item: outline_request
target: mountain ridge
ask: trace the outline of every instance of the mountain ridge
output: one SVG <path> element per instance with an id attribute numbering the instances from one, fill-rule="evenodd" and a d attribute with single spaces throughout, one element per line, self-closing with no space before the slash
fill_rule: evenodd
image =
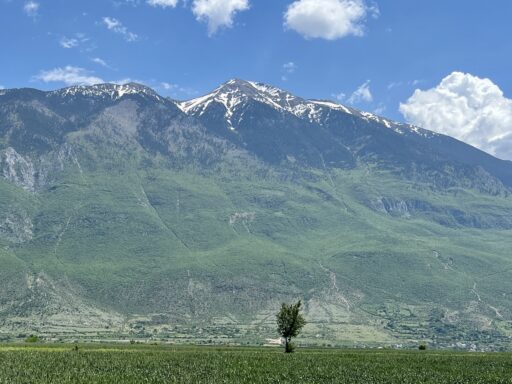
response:
<path id="1" fill-rule="evenodd" d="M 330 109 L 339 110 L 349 114 L 354 114 L 383 123 L 389 128 L 391 124 L 395 125 L 408 126 L 414 129 L 419 129 L 410 125 L 396 122 L 371 113 L 358 110 L 330 100 L 325 100 L 305 99 L 294 95 L 288 91 L 274 86 L 263 83 L 238 79 L 231 79 L 219 86 L 212 92 L 194 99 L 176 102 L 186 114 L 188 114 L 199 108 L 203 108 L 199 113 L 203 112 L 206 104 L 214 101 L 223 103 L 227 110 L 228 115 L 233 113 L 230 106 L 226 105 L 226 100 L 230 94 L 238 95 L 238 99 L 231 103 L 233 107 L 240 103 L 244 97 L 246 99 L 252 98 L 266 103 L 277 109 L 291 113 L 303 119 L 308 111 L 310 119 L 315 119 L 310 115 L 314 114 L 314 106 L 323 106 Z"/>

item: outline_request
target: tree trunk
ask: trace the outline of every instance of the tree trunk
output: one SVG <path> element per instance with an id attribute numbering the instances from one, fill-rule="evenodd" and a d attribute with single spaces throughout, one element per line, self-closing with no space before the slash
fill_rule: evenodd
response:
<path id="1" fill-rule="evenodd" d="M 291 353 L 293 352 L 293 348 L 291 346 L 291 338 L 285 338 L 285 353 Z"/>

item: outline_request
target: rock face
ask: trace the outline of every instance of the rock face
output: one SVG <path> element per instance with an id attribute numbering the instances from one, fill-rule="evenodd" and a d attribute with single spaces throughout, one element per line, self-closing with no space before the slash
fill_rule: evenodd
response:
<path id="1" fill-rule="evenodd" d="M 30 218 L 26 212 L 22 211 L 18 212 L 5 212 L 4 217 L 0 217 L 0 236 L 12 243 L 17 244 L 23 243 L 33 239 L 33 224 Z"/>
<path id="2" fill-rule="evenodd" d="M 451 138 L 328 101 L 304 99 L 269 85 L 233 79 L 202 98 L 181 102 L 167 99 L 138 84 L 72 87 L 47 93 L 32 89 L 2 90 L 0 98 L 0 333 L 32 330 L 68 333 L 78 322 L 82 333 L 135 332 L 145 336 L 149 328 L 170 336 L 174 327 L 189 327 L 190 336 L 231 333 L 235 339 L 273 336 L 273 314 L 281 302 L 301 297 L 306 305 L 308 339 L 320 343 L 351 339 L 359 344 L 388 343 L 423 338 L 448 346 L 461 334 L 469 343 L 499 344 L 507 340 L 512 284 L 509 274 L 512 220 L 512 163 L 497 159 Z"/>
<path id="3" fill-rule="evenodd" d="M 18 154 L 14 148 L 8 147 L 2 155 L 1 164 L 2 176 L 9 181 L 23 188 L 28 191 L 34 191 L 36 182 L 35 177 L 35 171 L 34 166 L 31 161 Z"/>

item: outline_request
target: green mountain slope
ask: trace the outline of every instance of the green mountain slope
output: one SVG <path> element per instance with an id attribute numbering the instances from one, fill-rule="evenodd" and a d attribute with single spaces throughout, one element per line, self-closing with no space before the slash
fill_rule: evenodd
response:
<path id="1" fill-rule="evenodd" d="M 283 111 L 271 115 L 257 99 L 245 100 L 242 124 L 223 132 L 215 119 L 225 118 L 223 109 L 211 118 L 208 110 L 199 117 L 141 86 L 108 86 L 76 88 L 47 93 L 30 90 L 7 90 L 0 98 L 0 174 L 0 333 L 12 334 L 36 332 L 63 337 L 113 338 L 132 335 L 196 339 L 263 341 L 274 334 L 274 314 L 281 301 L 303 298 L 306 304 L 306 340 L 317 343 L 399 344 L 425 339 L 443 346 L 459 342 L 497 347 L 507 345 L 510 333 L 512 200 L 509 191 L 512 166 L 449 138 L 392 131 L 382 122 L 325 111 L 322 123 L 302 120 Z M 250 140 L 263 127 L 273 138 Z M 416 148 L 427 144 L 436 150 L 432 157 Z M 287 125 L 290 121 L 295 139 L 286 143 Z M 401 156 L 395 151 L 404 144 L 411 153 Z M 325 131 L 312 142 L 315 126 Z M 476 163 L 469 154 L 477 153 L 483 164 Z M 255 130 L 246 134 L 253 118 Z"/>

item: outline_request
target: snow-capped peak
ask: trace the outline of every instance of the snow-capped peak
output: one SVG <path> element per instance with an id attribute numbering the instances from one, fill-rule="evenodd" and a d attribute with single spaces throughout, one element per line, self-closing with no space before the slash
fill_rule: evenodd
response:
<path id="1" fill-rule="evenodd" d="M 278 109 L 282 109 L 282 106 L 277 103 L 275 99 L 278 99 L 278 89 L 276 88 L 265 86 L 263 84 L 236 79 L 232 79 L 222 85 L 209 94 L 195 99 L 179 103 L 180 108 L 186 113 L 192 113 L 201 115 L 212 102 L 216 102 L 224 105 L 229 112 L 238 105 L 251 99 L 266 103 Z"/>
<path id="2" fill-rule="evenodd" d="M 225 116 L 229 127 L 234 131 L 232 119 L 236 111 L 237 107 L 245 103 L 251 99 L 268 105 L 278 111 L 290 113 L 300 118 L 305 118 L 311 121 L 318 121 L 322 109 L 328 107 L 342 111 L 346 113 L 351 113 L 349 109 L 340 105 L 331 106 L 327 103 L 305 100 L 279 88 L 261 83 L 257 82 L 234 79 L 223 84 L 211 93 L 195 99 L 178 103 L 178 105 L 185 113 L 197 116 L 203 115 L 212 103 L 217 103 L 223 105 L 226 111 Z"/>
<path id="3" fill-rule="evenodd" d="M 262 83 L 237 79 L 231 79 L 208 94 L 192 100 L 180 102 L 176 104 L 181 110 L 187 114 L 200 117 L 209 110 L 212 105 L 223 105 L 225 119 L 230 130 L 235 131 L 239 121 L 234 120 L 242 118 L 236 114 L 240 107 L 251 100 L 266 104 L 279 112 L 288 113 L 313 123 L 322 124 L 330 113 L 341 113 L 354 116 L 354 117 L 378 123 L 400 134 L 411 132 L 424 136 L 429 134 L 427 131 L 408 125 L 395 122 L 374 114 L 357 110 L 329 100 L 307 100 L 296 96 L 282 89 Z"/>
<path id="4" fill-rule="evenodd" d="M 157 99 L 161 101 L 165 99 L 160 96 L 152 89 L 144 85 L 131 82 L 133 83 L 121 84 L 114 84 L 108 83 L 89 86 L 73 86 L 55 91 L 49 92 L 50 96 L 58 95 L 63 97 L 72 96 L 100 97 L 115 100 L 119 99 L 126 95 L 130 95 L 137 94 Z"/>

